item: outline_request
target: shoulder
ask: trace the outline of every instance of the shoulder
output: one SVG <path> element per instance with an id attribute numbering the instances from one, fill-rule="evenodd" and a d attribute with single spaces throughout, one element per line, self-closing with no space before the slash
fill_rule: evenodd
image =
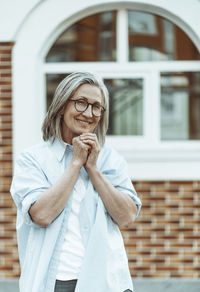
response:
<path id="1" fill-rule="evenodd" d="M 42 159 L 46 157 L 47 159 L 50 147 L 50 143 L 48 142 L 42 142 L 37 144 L 36 144 L 24 149 L 18 156 L 17 159 L 18 164 L 20 162 L 30 161 L 29 162 L 38 162 Z"/>
<path id="2" fill-rule="evenodd" d="M 36 156 L 41 153 L 47 152 L 50 146 L 50 144 L 47 140 L 47 142 L 43 142 L 33 145 L 22 150 L 20 154 L 19 153 L 19 157 L 28 156 Z"/>
<path id="3" fill-rule="evenodd" d="M 100 152 L 99 159 L 101 164 L 111 164 L 116 166 L 126 162 L 123 156 L 112 146 L 107 143 L 105 143 Z"/>
<path id="4" fill-rule="evenodd" d="M 101 154 L 104 156 L 111 156 L 109 155 L 115 156 L 119 158 L 123 158 L 121 154 L 112 146 L 106 142 L 102 148 L 101 150 Z"/>

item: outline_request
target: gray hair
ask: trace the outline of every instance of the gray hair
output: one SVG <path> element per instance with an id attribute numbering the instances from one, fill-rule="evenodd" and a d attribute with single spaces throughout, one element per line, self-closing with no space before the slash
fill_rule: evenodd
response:
<path id="1" fill-rule="evenodd" d="M 98 87 L 101 91 L 103 99 L 103 105 L 105 109 L 106 109 L 101 117 L 99 122 L 94 132 L 96 133 L 99 143 L 102 148 L 105 142 L 105 138 L 108 127 L 109 111 L 109 96 L 108 91 L 103 81 L 100 77 L 95 74 L 87 72 L 76 72 L 71 74 L 62 80 L 56 89 L 52 102 L 48 110 L 42 126 L 43 138 L 45 142 L 51 138 L 53 139 L 53 141 L 57 138 L 62 141 L 61 124 L 62 126 L 62 116 L 61 114 L 66 105 L 68 99 L 71 98 L 79 87 L 84 84 L 89 84 Z"/>

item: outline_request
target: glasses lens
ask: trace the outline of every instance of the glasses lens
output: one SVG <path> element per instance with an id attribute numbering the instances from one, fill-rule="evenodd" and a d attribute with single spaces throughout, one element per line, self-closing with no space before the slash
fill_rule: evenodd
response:
<path id="1" fill-rule="evenodd" d="M 87 102 L 83 100 L 79 100 L 75 102 L 76 110 L 82 112 L 84 112 L 86 110 L 87 106 Z"/>
<path id="2" fill-rule="evenodd" d="M 101 106 L 100 105 L 96 105 L 94 104 L 92 108 L 93 108 L 93 115 L 98 117 L 101 116 Z"/>
<path id="3" fill-rule="evenodd" d="M 88 107 L 90 105 L 92 106 L 92 114 L 97 117 L 100 117 L 102 113 L 102 109 L 101 105 L 97 104 L 90 104 L 86 101 L 84 100 L 75 100 L 75 107 L 78 112 L 82 112 L 86 111 L 86 110 Z"/>

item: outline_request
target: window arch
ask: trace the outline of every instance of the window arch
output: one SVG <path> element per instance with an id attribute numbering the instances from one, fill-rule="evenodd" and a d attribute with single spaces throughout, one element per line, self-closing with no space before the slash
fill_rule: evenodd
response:
<path id="1" fill-rule="evenodd" d="M 184 31 L 170 21 L 158 15 L 147 12 L 132 10 L 126 10 L 125 15 L 127 24 L 126 31 L 128 35 L 128 45 L 129 61 L 155 61 L 178 60 L 200 60 L 199 52 L 195 46 Z M 116 22 L 119 22 L 120 9 L 98 13 L 85 17 L 76 22 L 65 30 L 57 39 L 51 47 L 46 57 L 46 62 L 50 63 L 59 62 L 82 62 L 117 61 L 116 54 L 116 38 L 117 32 L 120 28 L 116 26 Z"/>

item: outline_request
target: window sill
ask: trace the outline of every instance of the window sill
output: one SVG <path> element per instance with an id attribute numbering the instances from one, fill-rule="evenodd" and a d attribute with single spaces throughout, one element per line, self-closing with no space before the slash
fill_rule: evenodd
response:
<path id="1" fill-rule="evenodd" d="M 107 143 L 114 147 L 127 161 L 129 173 L 132 179 L 137 181 L 156 180 L 173 180 L 171 181 L 180 180 L 200 180 L 200 141 L 166 142 L 158 142 L 156 143 L 144 141 L 130 137 L 115 137 L 109 136 L 107 139 Z"/>

